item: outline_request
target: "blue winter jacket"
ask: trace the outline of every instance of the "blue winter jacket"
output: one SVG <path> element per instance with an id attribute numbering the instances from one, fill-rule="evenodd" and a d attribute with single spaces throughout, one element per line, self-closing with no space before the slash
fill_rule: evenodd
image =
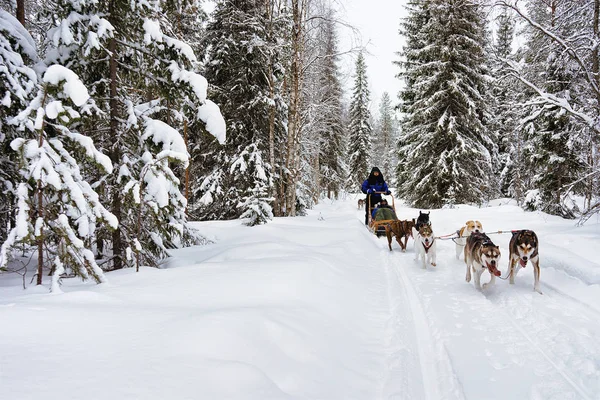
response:
<path id="1" fill-rule="evenodd" d="M 383 182 L 379 181 L 374 184 L 370 185 L 367 178 L 363 183 L 361 189 L 363 193 L 367 194 L 370 188 L 374 192 L 385 192 L 389 191 L 388 186 L 383 180 Z M 381 201 L 381 194 L 376 193 L 371 195 L 371 206 Z"/>

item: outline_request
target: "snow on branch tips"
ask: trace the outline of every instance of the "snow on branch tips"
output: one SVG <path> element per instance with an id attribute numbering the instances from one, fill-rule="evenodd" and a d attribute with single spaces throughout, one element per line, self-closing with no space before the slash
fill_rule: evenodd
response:
<path id="1" fill-rule="evenodd" d="M 225 121 L 221 113 L 218 105 L 207 99 L 203 105 L 198 108 L 198 118 L 206 124 L 206 130 L 218 140 L 220 144 L 224 144 L 226 139 L 226 126 Z"/>
<path id="2" fill-rule="evenodd" d="M 63 88 L 64 92 L 73 102 L 77 106 L 82 106 L 89 99 L 89 95 L 87 89 L 76 74 L 69 69 L 61 65 L 56 64 L 49 67 L 44 74 L 43 80 L 45 83 L 49 83 L 53 85 L 57 85 L 63 81 L 65 82 Z"/>
<path id="3" fill-rule="evenodd" d="M 146 128 L 143 136 L 142 137 L 143 140 L 151 139 L 154 144 L 162 144 L 162 150 L 154 157 L 158 160 L 165 158 L 167 158 L 181 162 L 185 168 L 188 166 L 189 158 L 185 143 L 179 132 L 167 124 L 161 121 L 149 118 L 146 118 L 145 123 Z"/>

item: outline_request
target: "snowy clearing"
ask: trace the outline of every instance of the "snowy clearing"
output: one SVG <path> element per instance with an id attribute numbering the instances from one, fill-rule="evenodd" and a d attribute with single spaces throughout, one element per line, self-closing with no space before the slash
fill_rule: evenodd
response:
<path id="1" fill-rule="evenodd" d="M 541 295 L 534 292 L 531 264 L 518 273 L 515 286 L 502 279 L 481 293 L 465 280 L 465 263 L 455 258 L 455 244 L 450 240 L 438 241 L 437 267 L 424 270 L 415 262 L 412 238 L 405 254 L 394 241 L 391 253 L 384 238 L 376 238 L 363 226 L 364 211 L 356 209 L 356 196 L 343 201 L 325 201 L 305 217 L 276 219 L 267 225 L 248 228 L 239 220 L 196 223 L 215 244 L 178 250 L 165 269 L 125 270 L 106 274 L 110 283 L 99 285 L 66 279 L 62 294 L 47 294 L 48 286 L 22 289 L 19 275 L 0 274 L 0 318 L 3 338 L 0 342 L 0 398 L 17 399 L 255 399 L 600 399 L 600 265 L 596 258 L 600 237 L 600 222 L 592 221 L 577 229 L 574 222 L 538 213 L 526 213 L 502 200 L 487 208 L 464 206 L 430 212 L 435 235 L 453 233 L 468 220 L 480 220 L 486 232 L 526 228 L 535 230 L 540 240 Z M 502 250 L 501 271 L 507 273 L 509 235 L 489 235 Z M 400 219 L 417 217 L 419 210 L 396 207 Z M 482 281 L 487 283 L 490 274 L 484 273 Z"/>

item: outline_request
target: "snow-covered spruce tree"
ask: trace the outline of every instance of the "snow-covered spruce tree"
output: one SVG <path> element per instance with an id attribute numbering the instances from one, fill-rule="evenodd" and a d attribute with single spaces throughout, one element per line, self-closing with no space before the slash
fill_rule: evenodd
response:
<path id="1" fill-rule="evenodd" d="M 99 200 L 99 196 L 81 174 L 80 165 L 91 163 L 106 173 L 112 172 L 112 165 L 108 157 L 98 151 L 90 138 L 70 128 L 82 113 L 94 112 L 94 107 L 84 86 L 73 71 L 60 65 L 52 65 L 43 74 L 42 83 L 38 88 L 36 96 L 22 112 L 9 122 L 18 126 L 23 136 L 13 140 L 10 145 L 20 156 L 20 168 L 21 180 L 17 189 L 17 222 L 3 246 L 0 255 L 0 265 L 5 267 L 11 250 L 19 243 L 36 244 L 38 249 L 37 254 L 38 260 L 37 283 L 41 285 L 44 265 L 51 264 L 54 271 L 52 291 L 58 290 L 58 278 L 67 269 L 84 279 L 92 278 L 99 283 L 104 281 L 103 273 L 96 263 L 93 252 L 89 248 L 97 226 L 102 223 L 116 230 L 118 223 L 116 217 L 106 210 Z"/>
<path id="2" fill-rule="evenodd" d="M 284 111 L 281 98 L 273 96 L 269 76 L 280 73 L 271 69 L 271 58 L 275 43 L 269 43 L 267 18 L 264 1 L 255 0 L 247 1 L 218 1 L 206 34 L 206 46 L 209 50 L 206 59 L 205 75 L 210 80 L 213 97 L 226 119 L 229 132 L 229 140 L 221 149 L 210 145 L 202 155 L 202 163 L 196 171 L 199 184 L 196 188 L 199 207 L 193 213 L 199 219 L 229 219 L 244 216 L 257 223 L 270 219 L 273 199 L 268 195 L 271 191 L 273 168 L 266 161 L 270 153 L 270 123 L 274 123 L 276 132 L 283 131 Z"/>
<path id="3" fill-rule="evenodd" d="M 207 83 L 203 77 L 195 72 L 197 61 L 191 47 L 174 35 L 179 31 L 168 19 L 169 10 L 163 2 L 129 1 L 114 0 L 106 3 L 56 0 L 50 4 L 56 19 L 56 28 L 48 32 L 52 46 L 48 58 L 65 64 L 78 73 L 103 113 L 83 121 L 87 131 L 111 158 L 117 172 L 100 181 L 99 191 L 121 223 L 119 228 L 111 234 L 103 231 L 97 244 L 100 250 L 106 240 L 112 249 L 111 267 L 117 269 L 127 265 L 156 265 L 159 259 L 166 256 L 168 248 L 179 246 L 186 229 L 185 200 L 179 189 L 180 182 L 172 168 L 178 165 L 185 167 L 188 161 L 188 155 L 180 133 L 187 122 L 203 121 L 210 133 L 224 141 L 224 126 L 217 107 L 206 98 Z M 184 2 L 176 2 L 168 6 L 180 9 Z"/>
<path id="4" fill-rule="evenodd" d="M 393 154 L 396 150 L 395 145 L 396 145 L 395 138 L 393 120 L 393 110 L 390 97 L 388 93 L 384 92 L 381 97 L 379 109 L 379 119 L 376 128 L 376 133 L 373 138 L 372 155 L 373 165 L 378 165 L 386 179 L 390 180 L 393 175 L 394 166 L 392 163 Z"/>
<path id="5" fill-rule="evenodd" d="M 507 9 L 503 9 L 501 13 L 497 18 L 497 28 L 496 39 L 492 51 L 493 56 L 490 60 L 493 81 L 491 93 L 494 99 L 492 115 L 491 127 L 496 133 L 498 141 L 499 165 L 495 166 L 494 173 L 500 176 L 500 189 L 503 195 L 514 197 L 520 205 L 523 198 L 523 191 L 521 175 L 524 166 L 523 162 L 522 151 L 524 144 L 520 129 L 518 129 L 518 118 L 522 108 L 517 105 L 522 88 L 518 81 L 510 75 L 507 65 L 507 60 L 513 59 L 512 50 L 515 27 L 515 19 L 513 13 Z"/>
<path id="6" fill-rule="evenodd" d="M 534 172 L 531 184 L 534 189 L 529 190 L 526 197 L 525 207 L 531 210 L 539 209 L 550 214 L 557 215 L 567 218 L 575 218 L 577 210 L 573 208 L 575 204 L 564 197 L 569 195 L 565 190 L 578 178 L 583 166 L 580 156 L 583 147 L 577 134 L 582 128 L 562 107 L 548 105 L 544 107 L 535 107 L 536 118 L 531 121 L 531 129 L 527 131 L 526 142 L 527 164 L 530 170 Z M 570 91 L 572 76 L 559 60 L 560 57 L 556 49 L 550 53 L 546 67 L 546 75 L 547 83 L 543 86 L 547 92 L 557 95 Z"/>
<path id="7" fill-rule="evenodd" d="M 404 50 L 411 55 L 412 62 L 404 64 L 410 69 L 402 74 L 410 80 L 406 97 L 412 98 L 406 108 L 406 116 L 402 123 L 403 134 L 398 162 L 404 166 L 398 175 L 399 192 L 412 204 L 419 207 L 436 208 L 445 204 L 468 203 L 480 203 L 489 195 L 486 191 L 491 185 L 491 155 L 489 149 L 493 149 L 494 145 L 483 124 L 487 112 L 483 94 L 485 88 L 484 23 L 481 7 L 476 3 L 469 0 L 432 0 L 425 4 L 429 11 L 429 21 L 422 28 L 422 47 Z"/>
<path id="8" fill-rule="evenodd" d="M 16 154 L 10 147 L 11 141 L 21 134 L 17 132 L 17 127 L 8 123 L 10 119 L 23 111 L 36 94 L 37 82 L 37 75 L 31 67 L 37 60 L 37 54 L 35 44 L 30 35 L 16 19 L 4 10 L 0 10 L 0 163 L 1 167 L 0 172 L 0 244 L 6 240 L 8 232 L 13 224 L 12 217 L 15 195 L 15 183 L 19 180 L 17 172 Z"/>
<path id="9" fill-rule="evenodd" d="M 523 65 L 513 65 L 513 72 L 530 92 L 530 106 L 524 119 L 526 132 L 532 137 L 541 131 L 571 131 L 566 134 L 560 134 L 545 143 L 550 144 L 556 140 L 563 143 L 564 150 L 577 153 L 577 142 L 585 144 L 578 155 L 583 168 L 577 168 L 578 178 L 571 182 L 573 170 L 561 179 L 561 200 L 566 200 L 556 212 L 572 214 L 575 209 L 569 199 L 570 194 L 585 194 L 585 208 L 580 224 L 600 209 L 598 198 L 598 180 L 599 174 L 597 149 L 600 133 L 600 89 L 599 47 L 588 45 L 598 41 L 600 0 L 589 0 L 574 2 L 564 0 L 540 1 L 530 0 L 527 10 L 522 9 L 523 5 L 513 0 L 497 0 L 498 4 L 512 9 L 528 28 L 526 57 Z M 526 187 L 534 190 L 529 193 L 528 202 L 534 207 L 543 209 L 548 200 L 542 200 L 541 191 L 532 184 Z M 553 155 L 551 161 L 560 163 L 571 162 L 564 155 Z M 531 147 L 526 161 L 535 161 L 538 150 Z M 555 121 L 549 126 L 548 117 Z M 567 77 L 569 82 L 559 80 Z M 539 171 L 541 179 L 543 171 Z"/>
<path id="10" fill-rule="evenodd" d="M 335 28 L 334 14 L 333 10 L 329 8 L 326 20 L 321 24 L 320 39 L 321 39 L 319 71 L 318 80 L 320 91 L 320 105 L 317 110 L 321 118 L 318 128 L 318 134 L 322 142 L 321 156 L 320 158 L 321 188 L 326 193 L 328 198 L 337 198 L 347 176 L 348 172 L 344 160 L 343 138 L 346 132 L 343 119 L 342 92 L 340 77 L 337 34 Z"/>
<path id="11" fill-rule="evenodd" d="M 369 171 L 372 129 L 371 126 L 371 115 L 369 110 L 370 94 L 368 86 L 366 71 L 366 66 L 363 53 L 359 53 L 356 64 L 353 92 L 350 105 L 349 118 L 349 161 L 350 179 L 356 183 L 357 187 L 368 177 Z"/>
<path id="12" fill-rule="evenodd" d="M 523 131 L 525 144 L 523 151 L 525 158 L 524 167 L 533 173 L 527 189 L 525 207 L 532 210 L 536 209 L 574 219 L 577 210 L 569 196 L 574 190 L 582 190 L 571 185 L 582 176 L 583 162 L 584 137 L 578 132 L 586 132 L 585 127 L 561 106 L 548 104 L 540 99 L 537 92 L 526 87 L 522 92 L 530 95 L 526 100 L 530 104 L 521 118 L 525 123 Z M 575 103 L 579 102 L 574 94 L 578 93 L 579 79 L 579 66 L 562 51 L 561 47 L 537 28 L 529 28 L 527 32 L 527 48 L 524 55 L 526 61 L 521 72 L 529 80 L 546 93 L 570 100 L 574 96 Z M 558 35 L 569 38 L 579 35 L 580 26 L 573 24 L 570 2 L 555 0 L 548 7 L 538 1 L 530 2 L 530 15 Z"/>
<path id="13" fill-rule="evenodd" d="M 397 162 L 394 173 L 398 185 L 410 176 L 411 171 L 406 166 L 406 156 L 403 152 L 405 141 L 404 129 L 410 124 L 410 110 L 415 101 L 416 95 L 415 85 L 421 74 L 420 66 L 430 61 L 430 55 L 421 51 L 427 44 L 425 33 L 423 29 L 430 21 L 429 0 L 409 0 L 406 5 L 407 16 L 401 20 L 399 34 L 405 38 L 405 45 L 400 51 L 396 53 L 399 59 L 393 63 L 399 67 L 399 71 L 396 77 L 404 82 L 403 88 L 398 94 L 399 103 L 397 108 L 401 115 L 400 125 L 402 129 L 398 136 L 395 150 Z M 404 197 L 403 193 L 397 192 L 398 197 Z"/>

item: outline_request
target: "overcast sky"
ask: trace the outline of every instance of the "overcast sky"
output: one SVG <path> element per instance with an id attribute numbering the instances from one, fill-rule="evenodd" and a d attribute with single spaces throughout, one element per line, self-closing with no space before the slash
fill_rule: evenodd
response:
<path id="1" fill-rule="evenodd" d="M 403 42 L 398 33 L 400 20 L 406 13 L 404 7 L 406 0 L 333 0 L 334 6 L 339 12 L 338 18 L 347 24 L 353 26 L 355 30 L 343 26 L 343 24 L 338 25 L 340 52 L 348 51 L 352 48 L 362 46 L 366 48 L 365 58 L 367 65 L 367 71 L 371 92 L 371 110 L 375 117 L 378 112 L 379 104 L 382 93 L 386 91 L 390 94 L 393 104 L 396 104 L 396 98 L 402 83 L 395 76 L 398 72 L 398 68 L 391 63 L 397 59 L 396 52 L 401 50 Z M 347 98 L 350 99 L 356 58 L 356 54 L 343 55 L 341 65 L 344 78 L 343 82 Z M 208 13 L 214 9 L 212 0 L 207 0 L 204 5 Z"/>
<path id="2" fill-rule="evenodd" d="M 401 50 L 403 42 L 398 32 L 400 20 L 406 13 L 404 6 L 406 0 L 339 0 L 340 18 L 356 28 L 359 35 L 358 39 L 349 28 L 339 28 L 341 50 L 348 49 L 353 45 L 364 45 L 367 51 L 366 58 L 368 80 L 370 84 L 372 105 L 371 110 L 375 116 L 379 107 L 380 98 L 383 92 L 388 91 L 394 105 L 402 82 L 395 77 L 399 70 L 392 62 L 398 59 L 396 52 Z M 352 79 L 354 71 L 356 55 L 348 55 L 343 58 L 344 70 L 347 76 L 345 87 L 350 93 L 353 83 Z"/>

